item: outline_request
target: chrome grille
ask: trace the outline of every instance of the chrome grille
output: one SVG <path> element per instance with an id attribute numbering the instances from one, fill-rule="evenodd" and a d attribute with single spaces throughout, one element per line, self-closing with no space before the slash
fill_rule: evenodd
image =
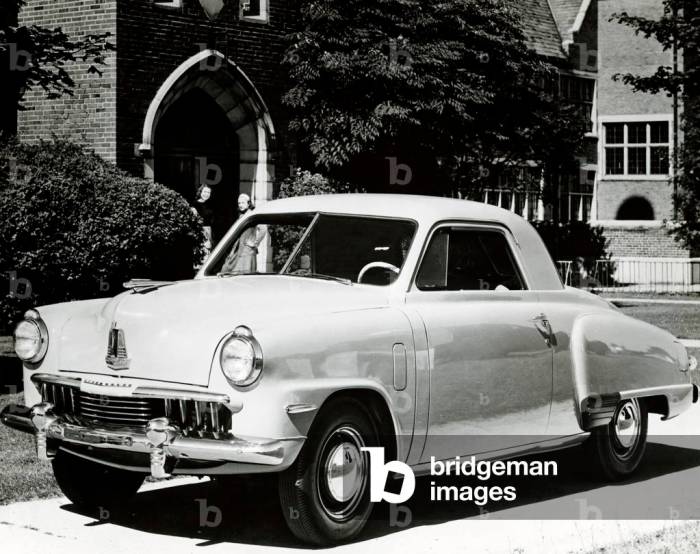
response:
<path id="1" fill-rule="evenodd" d="M 90 423 L 128 427 L 145 427 L 149 420 L 159 417 L 167 417 L 180 428 L 184 437 L 223 438 L 231 434 L 232 414 L 224 405 L 218 403 L 189 400 L 176 400 L 156 398 L 121 397 L 99 395 L 83 392 L 76 387 L 53 383 L 40 383 L 43 401 L 53 404 L 55 414 L 63 417 L 70 423 L 86 425 Z"/>
<path id="2" fill-rule="evenodd" d="M 165 415 L 170 419 L 177 422 L 182 430 L 183 435 L 193 437 L 210 437 L 219 438 L 229 434 L 231 427 L 231 412 L 224 406 L 217 403 L 186 400 L 175 400 L 165 399 Z"/>
<path id="3" fill-rule="evenodd" d="M 108 424 L 145 426 L 149 420 L 164 415 L 162 400 L 150 399 L 140 399 L 128 397 L 116 397 L 96 395 L 79 391 L 79 410 L 81 418 Z"/>
<path id="4" fill-rule="evenodd" d="M 42 383 L 42 399 L 54 405 L 54 412 L 64 417 L 71 423 L 94 422 L 111 425 L 134 427 L 144 427 L 149 420 L 164 415 L 164 400 L 158 399 L 146 399 L 127 397 L 119 397 L 99 395 L 83 392 L 76 388 L 60 384 Z"/>

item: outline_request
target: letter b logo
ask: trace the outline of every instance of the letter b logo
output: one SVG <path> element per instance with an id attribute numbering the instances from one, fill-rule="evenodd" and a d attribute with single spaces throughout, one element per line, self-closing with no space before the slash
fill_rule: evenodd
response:
<path id="1" fill-rule="evenodd" d="M 370 460 L 370 473 L 371 477 L 370 498 L 372 502 L 380 502 L 384 500 L 392 504 L 399 504 L 408 500 L 413 494 L 415 490 L 415 476 L 412 470 L 407 464 L 397 461 L 391 461 L 385 464 L 384 448 L 380 447 L 364 447 L 360 450 L 368 452 Z M 385 487 L 389 471 L 404 475 L 404 479 L 399 493 L 386 492 Z"/>

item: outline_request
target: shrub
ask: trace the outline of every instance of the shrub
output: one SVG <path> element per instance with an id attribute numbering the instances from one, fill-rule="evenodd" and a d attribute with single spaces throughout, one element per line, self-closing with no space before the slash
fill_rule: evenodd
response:
<path id="1" fill-rule="evenodd" d="M 532 223 L 539 233 L 552 257 L 556 261 L 572 261 L 579 257 L 583 258 L 585 268 L 592 272 L 595 268 L 595 261 L 609 258 L 607 251 L 607 242 L 601 227 L 594 227 L 585 222 L 573 222 L 556 224 L 550 221 L 542 221 Z"/>
<path id="2" fill-rule="evenodd" d="M 164 186 L 129 176 L 91 151 L 66 141 L 54 140 L 34 145 L 5 144 L 0 147 L 0 218 L 4 223 L 0 231 L 0 327 L 5 333 L 26 308 L 36 305 L 113 295 L 121 291 L 121 284 L 132 278 L 176 279 L 192 277 L 194 265 L 202 261 L 202 223 L 180 195 Z M 22 288 L 27 282 L 32 290 Z"/>

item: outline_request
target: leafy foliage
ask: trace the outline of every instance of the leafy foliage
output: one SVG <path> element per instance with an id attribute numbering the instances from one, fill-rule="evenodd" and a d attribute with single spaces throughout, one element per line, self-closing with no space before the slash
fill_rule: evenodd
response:
<path id="1" fill-rule="evenodd" d="M 636 33 L 660 43 L 665 51 L 676 49 L 682 62 L 679 67 L 661 66 L 651 75 L 619 74 L 614 77 L 631 86 L 633 90 L 655 94 L 665 94 L 670 97 L 676 95 L 683 100 L 682 128 L 683 132 L 683 145 L 678 150 L 679 162 L 675 172 L 676 204 L 680 221 L 673 231 L 677 240 L 681 241 L 694 252 L 700 252 L 700 66 L 698 62 L 698 47 L 700 43 L 700 8 L 697 3 L 684 0 L 664 0 L 663 16 L 656 20 L 631 15 L 626 12 L 613 15 L 613 19 L 634 29 Z"/>
<path id="2" fill-rule="evenodd" d="M 322 175 L 298 168 L 293 175 L 280 182 L 277 198 L 281 198 L 350 192 L 350 187 L 346 183 L 337 182 Z M 280 225 L 269 228 L 272 236 L 272 242 L 275 246 L 273 262 L 275 268 L 282 268 L 304 233 L 295 227 L 286 227 Z"/>
<path id="3" fill-rule="evenodd" d="M 433 193 L 440 194 L 439 185 L 469 189 L 484 183 L 494 164 L 517 165 L 529 160 L 543 164 L 574 157 L 584 131 L 578 123 L 579 114 L 561 105 L 552 89 L 557 70 L 527 46 L 518 20 L 521 15 L 519 4 L 505 0 L 443 0 L 431 3 L 420 0 L 304 0 L 301 7 L 303 28 L 291 37 L 285 58 L 292 82 L 282 101 L 292 110 L 290 128 L 308 148 L 317 167 L 334 175 L 375 188 L 387 183 L 386 158 L 395 158 L 398 163 L 409 164 L 416 181 L 433 184 Z M 553 157 L 552 145 L 559 149 Z"/>
<path id="4" fill-rule="evenodd" d="M 122 283 L 132 278 L 178 279 L 192 276 L 194 266 L 201 261 L 203 237 L 201 222 L 181 196 L 166 187 L 129 176 L 91 152 L 71 143 L 56 140 L 35 145 L 8 144 L 0 149 L 0 220 L 6 223 L 0 228 L 0 325 L 7 329 L 28 306 L 113 295 L 120 291 Z M 32 290 L 23 288 L 27 282 Z"/>
<path id="5" fill-rule="evenodd" d="M 79 38 L 70 37 L 59 28 L 51 29 L 39 26 L 20 26 L 16 24 L 16 15 L 25 4 L 24 0 L 3 0 L 3 4 L 0 8 L 0 65 L 3 69 L 4 86 L 21 110 L 22 100 L 28 90 L 39 89 L 44 91 L 48 98 L 56 98 L 66 95 L 72 95 L 75 83 L 65 66 L 71 62 L 82 62 L 88 64 L 87 69 L 88 73 L 102 74 L 101 67 L 106 65 L 105 55 L 116 48 L 109 41 L 110 33 L 94 34 L 87 34 Z M 4 68 L 10 68 L 9 72 Z"/>

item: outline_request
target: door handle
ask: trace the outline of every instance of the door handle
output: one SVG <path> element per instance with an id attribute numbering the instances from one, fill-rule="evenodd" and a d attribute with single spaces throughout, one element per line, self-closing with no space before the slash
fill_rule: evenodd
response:
<path id="1" fill-rule="evenodd" d="M 536 328 L 540 333 L 549 347 L 556 346 L 556 338 L 554 334 L 550 323 L 546 315 L 542 313 L 532 318 L 532 320 Z"/>

